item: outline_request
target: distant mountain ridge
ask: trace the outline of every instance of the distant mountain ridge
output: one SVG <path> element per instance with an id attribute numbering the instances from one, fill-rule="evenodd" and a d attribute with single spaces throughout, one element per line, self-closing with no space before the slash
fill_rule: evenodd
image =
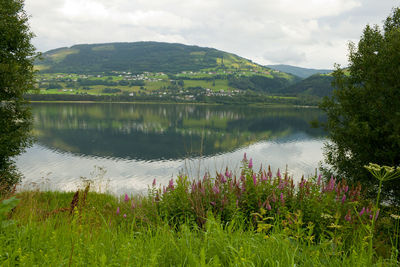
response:
<path id="1" fill-rule="evenodd" d="M 313 69 L 298 67 L 289 65 L 279 64 L 277 65 L 267 65 L 267 67 L 284 72 L 289 73 L 304 79 L 316 74 L 327 74 L 333 72 L 333 70 L 325 69 Z"/>
<path id="2" fill-rule="evenodd" d="M 87 73 L 117 71 L 128 71 L 136 73 L 149 72 L 159 72 L 178 73 L 184 71 L 196 71 L 224 66 L 228 68 L 232 67 L 243 68 L 252 68 L 259 67 L 269 71 L 270 69 L 256 64 L 248 60 L 233 54 L 210 48 L 173 43 L 151 42 L 135 42 L 131 43 L 80 44 L 69 47 L 60 48 L 48 51 L 43 54 L 43 60 L 37 62 L 39 70 L 43 72 L 78 73 Z"/>

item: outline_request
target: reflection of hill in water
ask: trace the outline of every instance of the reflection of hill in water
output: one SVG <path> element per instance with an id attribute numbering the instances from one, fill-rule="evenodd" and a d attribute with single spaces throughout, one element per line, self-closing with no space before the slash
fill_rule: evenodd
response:
<path id="1" fill-rule="evenodd" d="M 283 108 L 270 108 L 266 109 L 225 106 L 164 105 L 132 104 L 64 104 L 35 104 L 33 109 L 35 118 L 35 131 L 39 143 L 52 149 L 81 154 L 107 157 L 130 158 L 143 160 L 172 159 L 202 155 L 210 156 L 235 150 L 241 147 L 263 140 L 283 140 L 291 136 L 295 136 L 301 133 L 304 138 L 317 138 L 324 135 L 322 131 L 310 128 L 309 121 L 322 116 L 320 111 L 313 109 Z"/>

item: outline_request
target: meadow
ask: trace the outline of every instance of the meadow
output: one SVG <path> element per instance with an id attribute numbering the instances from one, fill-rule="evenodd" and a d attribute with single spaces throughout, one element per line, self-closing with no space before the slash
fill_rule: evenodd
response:
<path id="1" fill-rule="evenodd" d="M 398 208 L 380 204 L 379 199 L 368 200 L 361 185 L 350 185 L 343 179 L 318 175 L 296 182 L 287 173 L 279 170 L 273 174 L 270 167 L 254 170 L 252 159 L 243 158 L 240 174 L 234 175 L 228 168 L 224 173 L 206 174 L 201 180 L 192 180 L 182 175 L 165 186 L 159 185 L 155 179 L 145 195 L 124 195 L 119 197 L 90 190 L 95 186 L 89 180 L 76 192 L 47 192 L 32 190 L 12 193 L 3 197 L 0 208 L 0 266 L 208 266 L 399 266 L 399 225 L 400 219 Z M 370 169 L 381 185 L 390 174 L 396 174 L 396 170 L 372 165 Z"/>

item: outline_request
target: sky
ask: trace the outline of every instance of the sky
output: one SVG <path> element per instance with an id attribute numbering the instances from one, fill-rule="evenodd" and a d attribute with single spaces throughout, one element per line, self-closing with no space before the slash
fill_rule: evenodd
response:
<path id="1" fill-rule="evenodd" d="M 310 68 L 323 68 L 332 69 L 335 63 L 347 66 L 348 41 L 357 43 L 366 25 L 382 24 L 385 18 L 390 15 L 393 7 L 400 7 L 400 1 L 387 0 L 220 0 L 25 0 L 25 10 L 30 16 L 30 27 L 36 36 L 32 41 L 38 50 L 42 52 L 61 47 L 69 47 L 76 44 L 118 42 L 155 41 L 187 44 L 214 48 L 239 55 L 262 65 L 273 64 L 287 64 Z"/>

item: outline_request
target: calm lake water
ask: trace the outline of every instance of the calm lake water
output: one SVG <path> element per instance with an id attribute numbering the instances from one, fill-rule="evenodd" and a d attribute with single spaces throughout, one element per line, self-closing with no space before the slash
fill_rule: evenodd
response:
<path id="1" fill-rule="evenodd" d="M 322 111 L 312 108 L 249 108 L 251 107 L 158 104 L 62 103 L 33 103 L 35 144 L 22 155 L 17 158 L 17 165 L 25 177 L 23 181 L 25 185 L 35 184 L 43 189 L 73 190 L 81 186 L 83 179 L 94 179 L 96 187 L 103 191 L 108 191 L 118 194 L 144 192 L 156 177 L 158 183 L 167 184 L 169 179 L 181 173 L 185 173 L 194 178 L 201 177 L 207 172 L 224 171 L 226 166 L 239 173 L 244 152 L 253 159 L 255 167 L 270 165 L 275 172 L 279 167 L 282 171 L 288 166 L 288 172 L 296 178 L 312 175 L 322 159 L 322 149 L 325 134 L 322 130 L 311 128 L 309 122 L 315 119 L 323 119 Z"/>

